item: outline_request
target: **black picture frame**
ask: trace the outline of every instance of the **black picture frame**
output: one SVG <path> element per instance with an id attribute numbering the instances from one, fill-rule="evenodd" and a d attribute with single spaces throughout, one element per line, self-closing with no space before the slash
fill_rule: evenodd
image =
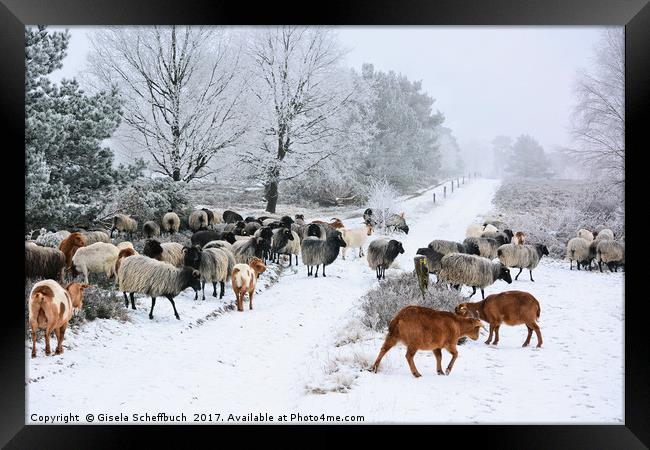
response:
<path id="1" fill-rule="evenodd" d="M 148 24 L 203 24 L 262 25 L 283 24 L 381 25 L 624 25 L 626 30 L 626 146 L 632 149 L 626 161 L 626 195 L 645 194 L 642 183 L 643 132 L 647 125 L 647 113 L 650 95 L 650 0 L 560 0 L 424 1 L 333 1 L 317 4 L 282 2 L 255 4 L 249 2 L 148 0 L 118 0 L 103 2 L 84 0 L 0 0 L 0 39 L 2 62 L 0 66 L 2 123 L 6 126 L 2 145 L 6 167 L 0 170 L 3 179 L 6 234 L 5 244 L 19 256 L 23 252 L 17 231 L 10 226 L 10 219 L 19 216 L 24 200 L 13 186 L 21 185 L 24 139 L 24 24 L 69 25 Z M 226 428 L 244 441 L 253 433 L 263 433 L 264 439 L 289 430 L 295 442 L 314 442 L 314 435 L 341 441 L 340 433 L 369 432 L 364 444 L 379 444 L 385 437 L 410 438 L 402 432 L 424 431 L 421 437 L 441 446 L 448 438 L 470 446 L 481 445 L 518 448 L 648 448 L 650 440 L 649 384 L 646 301 L 642 291 L 633 287 L 634 281 L 626 280 L 625 353 L 625 425 L 424 426 L 405 430 L 367 425 L 353 426 L 235 426 Z M 13 290 L 19 291 L 17 266 L 22 258 L 6 255 L 3 285 L 13 287 L 1 302 L 6 315 L 1 331 L 3 352 L 0 367 L 2 415 L 0 422 L 0 443 L 8 448 L 109 448 L 132 447 L 141 439 L 150 447 L 158 439 L 168 446 L 189 446 L 193 440 L 205 439 L 218 445 L 225 428 L 177 426 L 58 426 L 25 425 L 25 382 L 24 309 Z M 626 209 L 626 235 L 644 237 L 639 225 L 648 217 L 640 218 L 647 202 L 641 201 Z M 632 280 L 640 280 L 643 263 L 637 263 L 648 244 L 628 246 L 628 259 L 632 259 Z"/>

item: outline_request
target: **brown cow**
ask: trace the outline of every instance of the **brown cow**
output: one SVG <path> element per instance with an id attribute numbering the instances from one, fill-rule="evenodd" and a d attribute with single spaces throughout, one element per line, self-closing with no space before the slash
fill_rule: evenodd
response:
<path id="1" fill-rule="evenodd" d="M 473 303 L 462 303 L 456 307 L 455 312 L 461 316 L 471 316 L 490 323 L 489 336 L 485 343 L 489 345 L 494 333 L 495 338 L 493 344 L 497 346 L 499 339 L 499 329 L 502 323 L 513 326 L 523 324 L 528 327 L 528 335 L 522 346 L 525 347 L 529 345 L 533 331 L 535 331 L 538 343 L 536 347 L 541 347 L 543 341 L 540 328 L 535 321 L 540 317 L 541 309 L 539 303 L 530 293 L 519 291 L 507 291 L 487 296 L 484 300 Z"/>
<path id="2" fill-rule="evenodd" d="M 407 348 L 406 358 L 412 373 L 416 378 L 421 376 L 416 367 L 413 358 L 418 350 L 432 350 L 436 358 L 437 364 L 437 374 L 442 375 L 448 375 L 451 371 L 458 354 L 456 347 L 459 337 L 467 336 L 474 340 L 478 339 L 480 329 L 482 325 L 479 319 L 461 317 L 450 312 L 439 311 L 426 307 L 410 305 L 401 309 L 389 324 L 388 334 L 376 360 L 371 369 L 376 373 L 381 360 L 386 353 L 398 342 L 405 344 Z M 442 347 L 453 355 L 445 373 L 442 369 Z"/>
<path id="3" fill-rule="evenodd" d="M 69 284 L 65 289 L 54 280 L 43 280 L 34 285 L 31 292 L 28 306 L 33 345 L 31 358 L 36 357 L 36 344 L 37 328 L 45 328 L 45 355 L 51 355 L 50 342 L 50 336 L 53 330 L 57 337 L 57 345 L 55 354 L 63 353 L 62 343 L 68 323 L 73 315 L 73 311 L 78 310 L 82 307 L 84 289 L 91 286 L 87 284 L 75 283 Z"/>

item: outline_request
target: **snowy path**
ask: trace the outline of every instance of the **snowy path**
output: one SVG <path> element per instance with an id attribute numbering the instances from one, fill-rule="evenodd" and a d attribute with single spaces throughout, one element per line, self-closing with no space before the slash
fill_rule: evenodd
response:
<path id="1" fill-rule="evenodd" d="M 149 299 L 140 299 L 131 324 L 99 319 L 83 327 L 81 332 L 66 336 L 66 354 L 57 357 L 43 358 L 41 343 L 39 358 L 28 361 L 28 420 L 32 413 L 53 415 L 67 412 L 125 414 L 165 411 L 169 414 L 183 412 L 192 420 L 191 413 L 240 414 L 266 412 L 275 415 L 297 412 L 311 414 L 364 414 L 367 421 L 407 421 L 436 422 L 570 420 L 572 413 L 581 421 L 613 420 L 622 417 L 622 275 L 574 272 L 552 264 L 541 265 L 535 273 L 537 282 L 518 281 L 509 287 L 529 290 L 540 299 L 545 347 L 540 350 L 518 348 L 525 332 L 518 328 L 503 328 L 499 349 L 488 348 L 479 340 L 463 347 L 451 377 L 433 376 L 434 358 L 419 352 L 415 360 L 424 376 L 416 381 L 408 372 L 401 347 L 397 347 L 385 357 L 380 374 L 360 373 L 348 393 L 305 394 L 306 385 L 318 383 L 318 375 L 333 349 L 328 346 L 358 307 L 358 298 L 377 282 L 364 259 L 349 256 L 347 261 L 338 260 L 327 269 L 328 278 L 307 279 L 305 266 L 285 270 L 279 282 L 255 297 L 254 311 L 231 312 L 188 329 L 188 323 L 204 316 L 216 301 L 210 297 L 204 304 L 193 303 L 189 291 L 176 301 L 183 321 L 175 321 L 166 302 L 158 301 L 154 322 L 146 318 Z M 401 237 L 406 251 L 398 260 L 398 265 L 410 270 L 415 250 L 435 238 L 462 240 L 465 228 L 479 214 L 487 212 L 499 181 L 479 180 L 466 185 L 433 208 L 430 192 L 404 203 L 411 233 Z M 383 335 L 356 344 L 368 359 L 375 357 Z M 505 284 L 498 282 L 485 293 L 504 291 Z M 400 268 L 387 270 L 387 277 Z"/>

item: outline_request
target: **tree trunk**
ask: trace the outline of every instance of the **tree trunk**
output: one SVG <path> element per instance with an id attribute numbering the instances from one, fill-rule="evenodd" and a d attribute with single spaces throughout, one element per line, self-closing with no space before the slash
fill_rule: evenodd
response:
<path id="1" fill-rule="evenodd" d="M 267 201 L 266 212 L 275 213 L 277 204 L 278 196 L 278 183 L 277 179 L 273 179 L 275 180 L 270 181 L 265 188 L 266 199 Z"/>

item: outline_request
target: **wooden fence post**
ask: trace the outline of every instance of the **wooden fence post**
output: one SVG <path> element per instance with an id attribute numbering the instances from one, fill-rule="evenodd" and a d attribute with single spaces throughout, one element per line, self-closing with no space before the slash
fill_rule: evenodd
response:
<path id="1" fill-rule="evenodd" d="M 447 189 L 445 185 L 443 188 L 444 196 L 445 199 L 446 197 L 446 193 Z"/>
<path id="2" fill-rule="evenodd" d="M 454 189 L 454 183 L 452 179 L 451 184 L 451 193 L 453 193 Z"/>
<path id="3" fill-rule="evenodd" d="M 436 199 L 436 195 L 434 191 L 433 196 L 433 202 L 435 205 Z"/>

